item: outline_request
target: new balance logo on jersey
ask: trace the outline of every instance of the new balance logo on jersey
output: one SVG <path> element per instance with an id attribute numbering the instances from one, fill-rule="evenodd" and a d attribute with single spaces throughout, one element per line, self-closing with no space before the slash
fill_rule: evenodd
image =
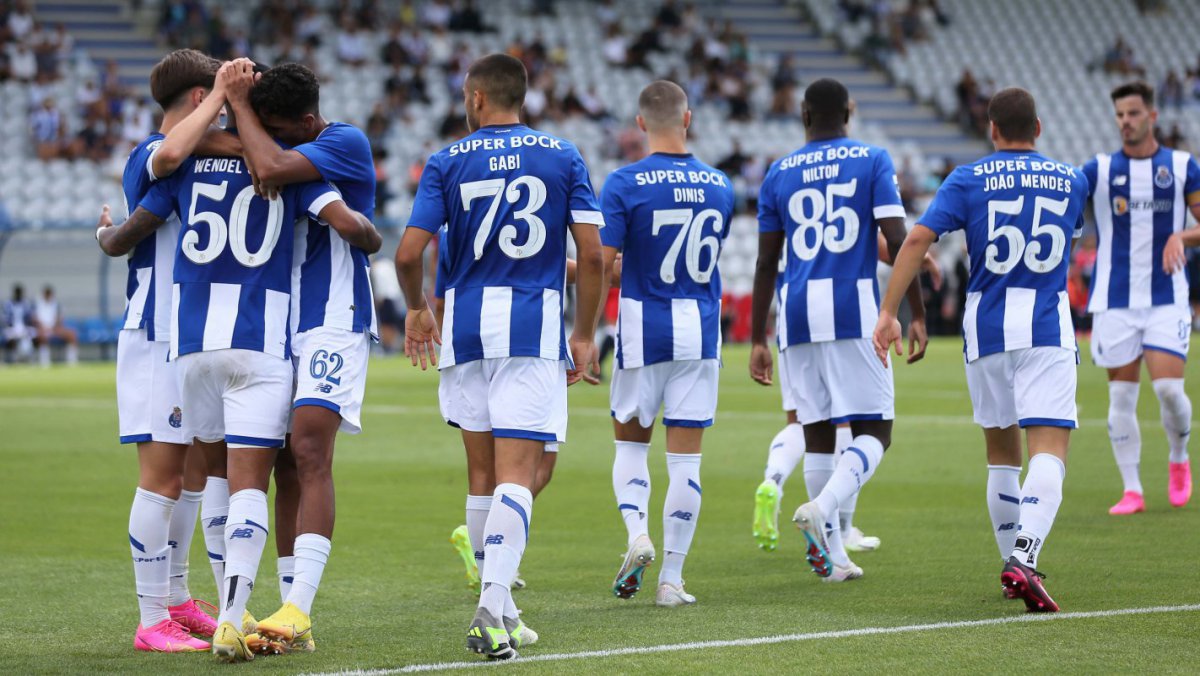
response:
<path id="1" fill-rule="evenodd" d="M 1022 499 L 1022 504 L 1032 504 L 1034 505 L 1039 504 L 1039 498 L 1033 496 L 1029 496 Z"/>
<path id="2" fill-rule="evenodd" d="M 230 534 L 230 539 L 247 539 L 251 538 L 254 532 L 252 528 L 237 528 Z"/>
<path id="3" fill-rule="evenodd" d="M 688 521 L 692 520 L 693 516 L 692 512 L 677 510 L 670 515 L 671 518 L 677 518 L 683 520 Z"/>
<path id="4" fill-rule="evenodd" d="M 227 520 L 227 516 L 221 516 L 217 517 L 211 518 L 205 528 L 213 528 L 219 526 L 224 526 Z"/>
<path id="5" fill-rule="evenodd" d="M 485 547 L 489 545 L 502 545 L 504 540 L 504 536 L 500 534 L 486 536 L 485 542 Z"/>
<path id="6" fill-rule="evenodd" d="M 637 478 L 633 478 L 625 485 L 637 485 L 643 487 L 648 487 L 649 483 L 645 480 Z"/>

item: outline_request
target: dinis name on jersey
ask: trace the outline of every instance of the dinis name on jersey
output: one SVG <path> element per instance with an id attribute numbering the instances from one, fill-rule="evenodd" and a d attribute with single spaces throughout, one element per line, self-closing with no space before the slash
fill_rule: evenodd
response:
<path id="1" fill-rule="evenodd" d="M 454 143 L 449 148 L 449 153 L 451 157 L 480 150 L 488 151 L 514 149 L 524 147 L 540 147 L 555 150 L 563 150 L 561 139 L 533 134 L 506 137 L 495 137 L 473 138 Z"/>
<path id="2" fill-rule="evenodd" d="M 239 158 L 202 158 L 195 160 L 193 171 L 197 173 L 222 173 L 243 174 L 243 161 Z"/>
<path id="3" fill-rule="evenodd" d="M 685 171 L 660 169 L 635 173 L 635 181 L 637 186 L 642 186 L 669 183 L 685 183 L 714 185 L 723 187 L 727 185 L 725 176 L 719 172 L 713 172 L 689 170 Z"/>
<path id="4" fill-rule="evenodd" d="M 1072 190 L 1072 181 L 1068 178 L 1077 176 L 1075 168 L 1070 165 L 1052 161 L 1017 159 L 1009 160 L 992 160 L 978 164 L 973 167 L 973 176 L 985 176 L 984 191 L 1012 189 L 1018 186 L 1022 188 L 1050 190 L 1070 194 Z"/>

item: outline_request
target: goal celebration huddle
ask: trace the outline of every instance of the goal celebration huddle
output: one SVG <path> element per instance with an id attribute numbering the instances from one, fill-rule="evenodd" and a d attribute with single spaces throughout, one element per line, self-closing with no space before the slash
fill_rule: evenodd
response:
<path id="1" fill-rule="evenodd" d="M 1021 602 L 1029 613 L 1060 610 L 1037 565 L 1063 499 L 1081 359 L 1068 299 L 1068 261 L 1090 210 L 1097 224 L 1098 252 L 1089 310 L 1095 318 L 1090 360 L 1109 376 L 1108 431 L 1125 489 L 1110 513 L 1132 515 L 1159 496 L 1140 483 L 1141 438 L 1136 411 L 1141 364 L 1149 371 L 1168 441 L 1169 503 L 1182 508 L 1192 495 L 1188 446 L 1192 408 L 1183 386 L 1191 323 L 1184 251 L 1200 242 L 1187 214 L 1200 217 L 1200 166 L 1188 153 L 1158 146 L 1153 89 L 1138 81 L 1116 88 L 1111 97 L 1122 146 L 1075 167 L 1038 152 L 1041 124 L 1033 95 L 1021 88 L 1000 89 L 986 107 L 994 153 L 952 171 L 923 215 L 907 217 L 890 153 L 849 137 L 852 93 L 836 79 L 818 79 L 803 91 L 804 139 L 783 139 L 757 197 L 758 254 L 753 283 L 749 377 L 781 393 L 780 430 L 766 451 L 763 482 L 746 487 L 746 557 L 777 550 L 780 512 L 795 523 L 809 572 L 830 584 L 861 584 L 869 569 L 850 558 L 881 547 L 883 534 L 865 535 L 853 522 L 859 494 L 907 442 L 896 434 L 894 368 L 921 370 L 927 341 L 920 274 L 940 274 L 928 250 L 943 236 L 962 230 L 970 262 L 962 330 L 967 393 L 983 436 L 987 510 L 998 550 L 978 553 L 978 565 L 999 574 L 994 593 Z M 162 126 L 133 150 L 124 169 L 125 219 L 102 212 L 95 236 L 103 253 L 128 260 L 127 306 L 116 359 L 120 443 L 136 445 L 140 472 L 128 522 L 139 619 L 133 647 L 156 652 L 208 651 L 228 662 L 317 649 L 318 593 L 333 547 L 335 496 L 332 466 L 338 433 L 368 434 L 361 421 L 372 341 L 378 336 L 368 269 L 383 240 L 373 223 L 377 180 L 369 141 L 359 128 L 321 116 L 319 79 L 303 65 L 217 60 L 189 48 L 166 55 L 152 70 L 149 89 L 162 111 Z M 428 157 L 393 261 L 407 310 L 403 348 L 413 367 L 438 369 L 436 399 L 448 434 L 460 435 L 467 462 L 464 523 L 450 537 L 479 600 L 474 615 L 461 618 L 466 648 L 490 659 L 514 659 L 546 634 L 571 631 L 522 614 L 513 595 L 536 523 L 537 497 L 581 443 L 568 437 L 569 389 L 600 384 L 597 334 L 610 293 L 617 304 L 611 388 L 613 511 L 590 528 L 623 556 L 613 578 L 595 580 L 596 594 L 703 613 L 704 588 L 684 583 L 684 568 L 702 515 L 704 431 L 719 423 L 718 382 L 722 364 L 721 251 L 734 224 L 735 194 L 730 177 L 688 152 L 692 112 L 684 89 L 663 79 L 641 89 L 636 120 L 650 154 L 594 182 L 575 144 L 522 124 L 528 77 L 520 59 L 494 53 L 472 63 L 461 86 L 468 134 Z M 262 554 L 273 533 L 278 554 L 279 610 L 257 619 L 246 610 L 251 595 L 272 595 Z M 660 419 L 668 478 L 661 514 L 651 514 L 650 447 Z M 191 578 L 187 560 L 198 519 L 214 583 Z M 800 467 L 807 497 L 785 486 Z M 876 278 L 879 263 L 892 266 L 886 286 Z M 651 538 L 651 521 L 661 518 L 661 538 Z"/>

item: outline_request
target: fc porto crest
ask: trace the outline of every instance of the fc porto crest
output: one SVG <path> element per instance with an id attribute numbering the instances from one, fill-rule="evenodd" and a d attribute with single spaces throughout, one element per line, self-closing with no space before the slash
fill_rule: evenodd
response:
<path id="1" fill-rule="evenodd" d="M 1129 208 L 1128 200 L 1124 197 L 1120 196 L 1114 196 L 1112 202 L 1112 209 L 1114 214 L 1118 216 L 1123 216 L 1128 212 Z"/>
<path id="2" fill-rule="evenodd" d="M 182 427 L 182 412 L 180 407 L 176 406 L 173 410 L 168 419 L 168 422 L 171 427 L 177 429 Z"/>
<path id="3" fill-rule="evenodd" d="M 1171 171 L 1164 165 L 1160 165 L 1157 170 L 1154 177 L 1154 182 L 1155 186 L 1161 189 L 1169 189 L 1173 184 L 1173 177 Z"/>

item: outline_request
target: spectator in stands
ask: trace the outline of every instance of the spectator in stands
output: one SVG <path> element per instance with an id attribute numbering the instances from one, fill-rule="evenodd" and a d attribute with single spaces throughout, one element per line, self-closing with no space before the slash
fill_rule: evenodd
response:
<path id="1" fill-rule="evenodd" d="M 1173 149 L 1189 151 L 1186 139 L 1178 122 L 1174 122 L 1169 132 L 1162 132 L 1164 125 L 1159 125 L 1155 127 L 1155 133 L 1160 145 Z"/>
<path id="2" fill-rule="evenodd" d="M 366 123 L 365 132 L 371 147 L 383 147 L 387 136 L 391 128 L 392 118 L 388 115 L 383 102 L 377 102 L 373 108 L 371 113 Z"/>
<path id="3" fill-rule="evenodd" d="M 45 285 L 42 297 L 35 303 L 34 314 L 39 364 L 44 367 L 49 367 L 51 360 L 50 346 L 52 342 L 60 342 L 66 345 L 66 362 L 71 365 L 78 363 L 78 337 L 76 331 L 63 323 L 62 311 L 52 286 Z"/>
<path id="4" fill-rule="evenodd" d="M 615 66 L 624 66 L 627 61 L 627 54 L 628 48 L 626 38 L 621 32 L 619 25 L 614 23 L 609 26 L 604 40 L 601 46 L 602 55 L 608 65 Z"/>
<path id="5" fill-rule="evenodd" d="M 6 45 L 10 77 L 15 80 L 27 83 L 33 80 L 37 73 L 37 61 L 34 53 L 25 41 L 21 40 Z"/>
<path id="6" fill-rule="evenodd" d="M 313 5 L 305 5 L 301 11 L 301 16 L 295 21 L 294 30 L 296 40 L 304 45 L 320 46 L 322 34 L 326 31 L 327 23 L 324 15 L 317 11 Z"/>
<path id="7" fill-rule="evenodd" d="M 27 360 L 32 356 L 34 341 L 37 334 L 36 321 L 33 307 L 24 296 L 23 287 L 19 284 L 14 284 L 11 298 L 3 305 L 3 336 L 7 362 L 11 363 L 15 358 L 22 361 Z"/>
<path id="8" fill-rule="evenodd" d="M 452 13 L 448 22 L 448 26 L 451 31 L 478 33 L 484 33 L 490 30 L 484 23 L 482 15 L 479 11 L 474 0 L 464 0 Z"/>
<path id="9" fill-rule="evenodd" d="M 122 136 L 127 141 L 136 143 L 150 135 L 154 127 L 154 113 L 146 98 L 137 98 L 129 105 L 123 106 L 121 121 Z"/>
<path id="10" fill-rule="evenodd" d="M 367 47 L 365 39 L 356 22 L 352 16 L 344 16 L 341 23 L 341 27 L 337 35 L 336 51 L 337 57 L 342 64 L 356 68 L 362 66 L 367 60 Z"/>
<path id="11" fill-rule="evenodd" d="M 1132 49 L 1122 36 L 1118 36 L 1114 44 L 1103 55 L 1102 63 L 1104 71 L 1109 74 L 1134 75 L 1145 78 L 1145 68 L 1135 60 Z"/>
<path id="12" fill-rule="evenodd" d="M 27 3 L 23 0 L 18 0 L 14 5 L 12 10 L 8 15 L 7 26 L 10 39 L 18 42 L 22 41 L 33 31 L 35 23 L 34 17 Z"/>
<path id="13" fill-rule="evenodd" d="M 411 64 L 411 58 L 404 46 L 402 36 L 403 25 L 398 22 L 393 22 L 390 27 L 389 34 L 380 51 L 380 59 L 383 64 L 395 67 Z"/>
<path id="14" fill-rule="evenodd" d="M 38 158 L 44 161 L 58 158 L 62 156 L 64 149 L 64 141 L 66 130 L 65 121 L 53 98 L 48 97 L 42 102 L 42 106 L 33 113 L 30 120 L 35 151 Z"/>
<path id="15" fill-rule="evenodd" d="M 67 156 L 72 159 L 85 159 L 100 163 L 104 161 L 111 156 L 115 148 L 115 139 L 111 131 L 111 126 L 92 109 L 85 114 L 83 126 L 72 141 L 67 152 Z"/>
<path id="16" fill-rule="evenodd" d="M 382 215 L 386 213 L 386 207 L 392 197 L 392 193 L 388 186 L 388 177 L 386 168 L 387 150 L 382 146 L 372 146 L 372 156 L 376 179 L 376 190 L 375 199 L 377 212 Z"/>
<path id="17" fill-rule="evenodd" d="M 404 332 L 405 308 L 403 296 L 398 280 L 394 262 L 387 256 L 376 256 L 370 267 L 371 283 L 379 332 L 380 345 L 385 354 L 392 354 L 398 351 L 402 346 L 400 339 Z"/>
<path id="18" fill-rule="evenodd" d="M 1183 105 L 1184 99 L 1184 82 L 1173 68 L 1167 74 L 1159 88 L 1159 101 L 1160 107 L 1173 107 L 1177 109 Z"/>
<path id="19" fill-rule="evenodd" d="M 743 152 L 739 139 L 734 139 L 732 152 L 716 164 L 716 168 L 723 172 L 730 177 L 736 176 L 741 174 L 743 168 L 750 158 Z"/>
<path id="20" fill-rule="evenodd" d="M 444 30 L 448 28 L 453 11 L 449 4 L 446 0 L 429 0 L 424 6 L 421 13 L 421 22 L 427 28 Z"/>

